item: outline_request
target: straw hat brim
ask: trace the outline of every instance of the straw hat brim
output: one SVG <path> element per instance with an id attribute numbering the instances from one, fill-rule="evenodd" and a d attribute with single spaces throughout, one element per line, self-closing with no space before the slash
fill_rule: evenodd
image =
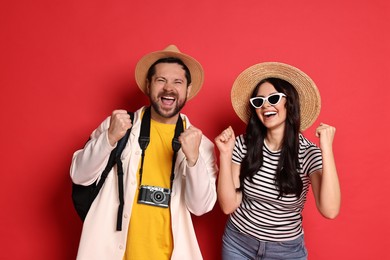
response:
<path id="1" fill-rule="evenodd" d="M 310 127 L 316 120 L 321 110 L 321 99 L 319 91 L 315 83 L 310 77 L 300 70 L 290 65 L 277 62 L 264 62 L 252 66 L 246 69 L 236 78 L 231 91 L 231 99 L 234 110 L 242 121 L 247 124 L 250 117 L 250 104 L 249 100 L 255 86 L 262 80 L 268 78 L 279 78 L 287 81 L 295 87 L 299 95 L 301 116 L 301 131 L 303 131 Z"/>
<path id="2" fill-rule="evenodd" d="M 189 70 L 191 75 L 192 87 L 188 99 L 189 100 L 198 94 L 203 84 L 204 80 L 204 73 L 203 69 L 201 65 L 197 60 L 190 56 L 186 54 L 180 52 L 178 48 L 174 45 L 170 45 L 161 51 L 158 51 L 147 54 L 140 59 L 136 66 L 135 71 L 135 79 L 138 86 L 142 92 L 146 93 L 146 89 L 147 85 L 146 80 L 147 73 L 152 64 L 161 58 L 165 58 L 169 57 L 178 58 L 187 66 Z"/>

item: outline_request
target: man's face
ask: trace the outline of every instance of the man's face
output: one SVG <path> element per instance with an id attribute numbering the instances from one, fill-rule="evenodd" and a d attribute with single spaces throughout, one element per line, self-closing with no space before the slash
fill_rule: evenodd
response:
<path id="1" fill-rule="evenodd" d="M 175 123 L 177 118 L 176 116 L 184 106 L 191 90 L 191 85 L 187 87 L 187 82 L 184 69 L 179 64 L 173 63 L 160 63 L 154 66 L 156 73 L 152 77 L 151 82 L 148 82 L 147 87 L 147 91 L 153 109 L 152 118 L 157 121 L 168 123 Z"/>

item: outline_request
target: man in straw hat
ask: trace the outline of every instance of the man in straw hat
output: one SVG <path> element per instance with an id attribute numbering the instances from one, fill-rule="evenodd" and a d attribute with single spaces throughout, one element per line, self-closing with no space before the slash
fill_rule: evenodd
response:
<path id="1" fill-rule="evenodd" d="M 230 214 L 224 233 L 222 253 L 223 259 L 307 259 L 307 253 L 304 243 L 302 223 L 302 212 L 310 183 L 318 210 L 324 217 L 332 219 L 338 215 L 340 207 L 340 188 L 332 148 L 335 128 L 321 123 L 316 130 L 316 136 L 319 137 L 320 148 L 303 136 L 301 132 L 313 125 L 320 111 L 320 95 L 314 82 L 304 73 L 298 69 L 286 64 L 274 62 L 267 62 L 254 65 L 243 71 L 234 82 L 231 93 L 231 99 L 235 112 L 247 125 L 246 133 L 236 137 L 231 126 L 214 139 L 220 152 L 220 170 L 217 190 L 219 202 L 224 213 Z"/>
<path id="2" fill-rule="evenodd" d="M 203 83 L 204 75 L 202 67 L 195 59 L 183 53 L 173 44 L 163 50 L 150 53 L 141 58 L 135 68 L 135 77 L 137 85 L 149 98 L 150 106 L 143 107 L 135 112 L 133 122 L 126 110 L 115 110 L 92 134 L 90 139 L 83 149 L 74 153 L 71 169 L 71 176 L 74 183 L 88 185 L 99 179 L 111 152 L 130 127 L 130 136 L 121 156 L 124 172 L 124 199 L 123 212 L 117 220 L 118 204 L 118 193 L 116 172 L 110 173 L 87 215 L 84 222 L 77 259 L 119 259 L 202 259 L 191 219 L 191 213 L 198 216 L 211 211 L 216 201 L 216 189 L 215 184 L 217 169 L 213 143 L 191 124 L 186 116 L 180 113 L 186 102 L 198 93 Z M 114 230 L 119 220 L 121 231 Z"/>

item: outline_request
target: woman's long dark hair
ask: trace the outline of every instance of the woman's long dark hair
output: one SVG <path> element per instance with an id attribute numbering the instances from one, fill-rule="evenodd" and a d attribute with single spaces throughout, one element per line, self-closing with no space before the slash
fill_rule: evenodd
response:
<path id="1" fill-rule="evenodd" d="M 263 83 L 267 82 L 273 85 L 277 91 L 286 94 L 286 108 L 287 114 L 284 135 L 282 143 L 281 153 L 276 172 L 275 184 L 279 191 L 279 197 L 288 194 L 294 194 L 299 198 L 303 188 L 303 184 L 298 172 L 299 164 L 298 160 L 299 146 L 300 114 L 299 96 L 294 87 L 288 82 L 284 80 L 276 78 L 267 78 L 258 83 L 252 93 L 251 98 L 257 95 L 259 88 Z M 251 114 L 244 137 L 247 148 L 247 153 L 241 164 L 240 177 L 240 186 L 238 190 L 243 190 L 244 179 L 248 178 L 252 181 L 253 176 L 258 172 L 263 163 L 263 150 L 264 138 L 266 137 L 267 129 L 258 117 L 254 107 L 250 105 L 248 101 L 251 110 Z"/>

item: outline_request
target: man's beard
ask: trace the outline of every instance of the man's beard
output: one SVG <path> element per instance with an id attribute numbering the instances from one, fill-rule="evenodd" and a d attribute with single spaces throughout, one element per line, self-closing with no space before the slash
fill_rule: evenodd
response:
<path id="1" fill-rule="evenodd" d="M 158 103 L 159 102 L 155 102 L 151 99 L 150 98 L 150 102 L 156 113 L 160 116 L 164 118 L 171 118 L 175 116 L 180 113 L 180 112 L 185 105 L 187 100 L 187 96 L 182 102 L 176 102 L 175 100 L 175 106 L 173 111 L 168 113 L 165 113 L 165 111 L 161 109 Z M 177 98 L 176 100 L 178 100 Z"/>

